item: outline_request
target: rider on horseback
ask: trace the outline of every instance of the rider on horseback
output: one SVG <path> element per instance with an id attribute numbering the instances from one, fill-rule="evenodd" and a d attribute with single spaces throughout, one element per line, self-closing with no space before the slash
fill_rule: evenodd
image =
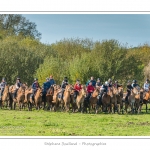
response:
<path id="1" fill-rule="evenodd" d="M 92 82 L 92 86 L 94 86 L 95 88 L 96 84 L 96 80 L 95 82 L 93 75 L 88 82 L 86 84 L 87 87 L 91 81 Z"/>
<path id="2" fill-rule="evenodd" d="M 50 85 L 49 78 L 46 78 L 46 82 L 44 82 L 42 87 L 43 91 L 42 94 L 43 92 L 42 97 L 43 102 L 46 98 L 46 95 L 47 91 L 50 87 Z"/>
<path id="3" fill-rule="evenodd" d="M 137 80 L 133 80 L 132 83 L 132 87 L 134 88 L 140 85 L 137 84 Z"/>
<path id="4" fill-rule="evenodd" d="M 118 87 L 122 87 L 121 86 L 118 82 L 119 81 L 115 81 L 115 84 L 113 86 L 118 89 Z"/>
<path id="5" fill-rule="evenodd" d="M 80 90 L 82 89 L 81 86 L 80 81 L 78 80 L 76 80 L 76 84 L 74 86 L 74 102 L 76 102 L 77 95 L 78 95 Z"/>
<path id="6" fill-rule="evenodd" d="M 3 94 L 4 89 L 7 84 L 5 78 L 2 78 L 2 82 L 0 84 L 0 90 L 1 88 L 0 93 L 0 100 Z"/>
<path id="7" fill-rule="evenodd" d="M 54 80 L 52 75 L 50 75 L 49 82 L 50 85 L 49 88 L 50 86 L 55 84 L 55 80 Z"/>
<path id="8" fill-rule="evenodd" d="M 15 86 L 16 88 L 13 94 L 13 99 L 15 99 L 16 98 L 18 89 L 22 86 L 22 84 L 20 80 L 20 78 L 17 78 Z"/>
<path id="9" fill-rule="evenodd" d="M 62 80 L 61 88 L 62 88 L 60 92 L 59 93 L 61 92 L 62 93 L 61 96 L 62 101 L 63 99 L 64 92 L 65 90 L 67 84 L 68 86 L 68 78 L 66 77 L 65 76 L 63 82 Z"/>
<path id="10" fill-rule="evenodd" d="M 85 101 L 86 99 L 89 104 L 89 100 L 91 96 L 94 91 L 94 86 L 92 85 L 92 81 L 88 83 L 90 84 L 87 86 L 87 95 L 85 99 Z"/>
<path id="11" fill-rule="evenodd" d="M 108 90 L 108 82 L 106 80 L 105 84 L 102 85 L 100 89 L 99 100 L 99 105 L 101 103 L 102 97 L 105 91 L 106 94 Z"/>
<path id="12" fill-rule="evenodd" d="M 101 78 L 97 78 L 96 87 L 99 88 L 102 86 L 100 79 Z"/>
<path id="13" fill-rule="evenodd" d="M 144 89 L 147 93 L 149 91 L 150 85 L 148 82 L 149 82 L 149 80 L 148 78 L 144 84 Z"/>
<path id="14" fill-rule="evenodd" d="M 127 94 L 125 98 L 125 102 L 128 102 L 128 97 L 130 96 L 131 92 L 131 91 L 133 88 L 130 81 L 128 81 L 127 86 Z"/>
<path id="15" fill-rule="evenodd" d="M 112 81 L 109 77 L 108 82 L 108 87 L 110 87 L 111 89 L 112 85 Z"/>
<path id="16" fill-rule="evenodd" d="M 34 95 L 36 94 L 37 90 L 40 86 L 39 85 L 38 80 L 39 79 L 35 78 L 31 88 L 32 88 L 32 93 L 30 97 L 30 98 L 34 99 Z"/>

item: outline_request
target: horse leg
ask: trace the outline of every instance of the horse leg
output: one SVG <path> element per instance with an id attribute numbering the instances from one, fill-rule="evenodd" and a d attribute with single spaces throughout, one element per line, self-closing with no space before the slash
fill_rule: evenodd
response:
<path id="1" fill-rule="evenodd" d="M 147 101 L 146 103 L 146 114 L 147 112 Z"/>
<path id="2" fill-rule="evenodd" d="M 99 105 L 97 103 L 96 108 L 96 115 L 98 113 Z"/>
<path id="3" fill-rule="evenodd" d="M 85 112 L 84 111 L 83 108 L 84 110 L 84 103 L 82 101 L 81 106 L 81 113 Z"/>

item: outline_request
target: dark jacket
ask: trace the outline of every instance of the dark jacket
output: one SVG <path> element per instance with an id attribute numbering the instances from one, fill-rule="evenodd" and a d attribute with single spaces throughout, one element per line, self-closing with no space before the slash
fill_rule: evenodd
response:
<path id="1" fill-rule="evenodd" d="M 63 80 L 62 85 L 61 83 L 61 88 L 65 89 L 66 87 L 67 84 L 68 86 L 68 80 Z"/>
<path id="2" fill-rule="evenodd" d="M 91 81 L 92 82 L 92 86 L 96 87 L 94 86 L 96 86 L 96 81 L 94 80 L 89 80 L 86 84 L 87 87 Z"/>
<path id="3" fill-rule="evenodd" d="M 41 87 L 38 85 L 40 84 L 35 82 L 32 84 L 32 88 L 33 90 L 37 90 L 37 88 Z"/>
<path id="4" fill-rule="evenodd" d="M 131 85 L 127 85 L 127 92 L 130 92 L 133 88 Z"/>
<path id="5" fill-rule="evenodd" d="M 101 86 L 102 85 L 101 82 L 96 82 L 96 86 Z"/>
<path id="6" fill-rule="evenodd" d="M 3 89 L 4 89 L 7 84 L 6 82 L 1 82 L 0 84 L 0 88 Z"/>
<path id="7" fill-rule="evenodd" d="M 53 79 L 49 79 L 49 81 L 48 81 L 50 85 L 49 84 L 49 88 L 50 86 L 55 84 L 55 80 Z"/>

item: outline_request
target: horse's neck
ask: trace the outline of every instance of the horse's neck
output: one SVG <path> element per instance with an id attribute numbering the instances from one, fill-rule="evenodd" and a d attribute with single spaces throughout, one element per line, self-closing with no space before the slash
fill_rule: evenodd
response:
<path id="1" fill-rule="evenodd" d="M 70 91 L 67 90 L 69 89 L 65 90 L 64 94 L 66 95 L 70 95 Z"/>
<path id="2" fill-rule="evenodd" d="M 35 95 L 35 97 L 40 97 L 40 91 L 37 91 Z"/>
<path id="3" fill-rule="evenodd" d="M 92 97 L 94 97 L 98 96 L 98 92 L 96 91 L 94 91 L 92 95 Z"/>
<path id="4" fill-rule="evenodd" d="M 83 97 L 84 97 L 83 91 L 81 90 L 77 96 L 78 97 L 82 98 Z"/>

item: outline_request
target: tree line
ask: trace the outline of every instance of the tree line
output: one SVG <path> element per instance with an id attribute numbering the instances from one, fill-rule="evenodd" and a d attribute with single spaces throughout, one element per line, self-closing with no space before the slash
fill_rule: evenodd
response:
<path id="1" fill-rule="evenodd" d="M 128 80 L 136 79 L 141 86 L 146 78 L 150 78 L 150 46 L 146 44 L 135 47 L 128 48 L 127 46 L 120 44 L 116 39 L 109 40 L 97 41 L 95 42 L 90 39 L 71 38 L 67 39 L 63 39 L 52 44 L 44 44 L 40 42 L 41 33 L 37 32 L 36 25 L 20 15 L 0 15 L 0 78 L 5 77 L 9 84 L 13 84 L 18 76 L 22 79 L 22 82 L 27 82 L 27 84 L 31 84 L 35 76 L 39 79 L 39 83 L 42 84 L 49 75 L 52 74 L 57 83 L 60 84 L 66 75 L 69 79 L 69 83 L 75 83 L 76 79 L 80 79 L 82 83 L 86 83 L 90 76 L 99 77 L 103 81 L 109 80 L 107 79 L 112 77 L 112 80 L 117 80 L 121 83 L 125 85 Z"/>

